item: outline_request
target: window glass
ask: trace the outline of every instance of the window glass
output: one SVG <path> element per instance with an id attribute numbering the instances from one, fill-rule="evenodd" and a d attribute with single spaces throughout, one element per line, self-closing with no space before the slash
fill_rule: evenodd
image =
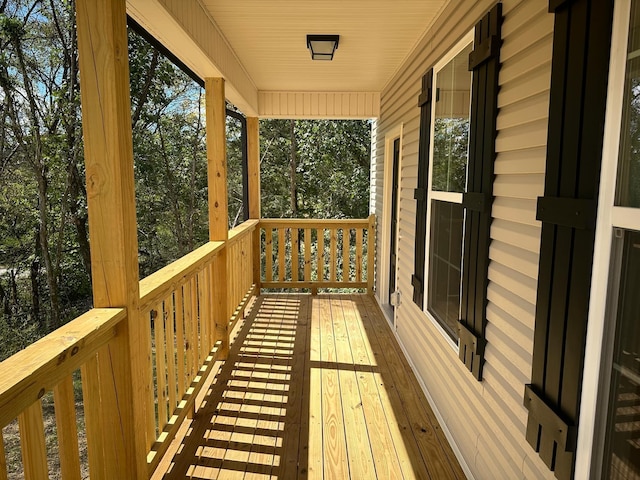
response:
<path id="1" fill-rule="evenodd" d="M 636 230 L 615 229 L 610 282 L 612 294 L 605 321 L 615 330 L 610 376 L 610 385 L 607 400 L 607 414 L 604 434 L 605 438 L 601 479 L 627 479 L 640 480 L 640 294 L 640 232 Z M 631 10 L 625 79 L 617 176 L 616 205 L 640 208 L 640 1 L 634 0 L 631 4 Z M 633 226 L 635 222 L 627 222 L 627 226 Z"/>
<path id="2" fill-rule="evenodd" d="M 432 314 L 455 341 L 458 337 L 457 326 L 459 316 L 463 224 L 463 206 L 456 203 L 433 200 L 431 207 L 431 239 L 430 256 L 428 308 Z"/>
<path id="3" fill-rule="evenodd" d="M 455 192 L 464 192 L 466 179 L 466 171 L 469 139 L 471 74 L 468 70 L 468 58 L 472 48 L 469 44 L 441 70 L 436 75 L 436 95 L 433 150 L 433 174 L 432 189 L 436 191 Z"/>
<path id="4" fill-rule="evenodd" d="M 617 192 L 616 205 L 640 208 L 640 6 L 634 1 L 631 8 L 631 21 L 629 33 L 624 99 L 624 107 L 622 119 Z"/>
<path id="5" fill-rule="evenodd" d="M 611 383 L 605 445 L 605 453 L 603 465 L 604 470 L 603 479 L 640 479 L 640 323 L 639 319 L 640 303 L 640 232 L 627 231 L 618 242 L 622 244 L 622 258 L 616 269 L 620 279 L 617 302 L 616 335 L 611 373 Z"/>
<path id="6" fill-rule="evenodd" d="M 444 59 L 442 68 L 435 70 L 433 94 L 434 121 L 432 125 L 433 147 L 431 162 L 431 199 L 428 205 L 429 214 L 427 293 L 427 310 L 455 342 L 458 338 L 457 324 L 459 319 L 461 280 L 464 211 L 461 203 L 466 183 L 469 141 L 471 84 L 472 74 L 468 69 L 468 57 L 473 47 L 470 41 L 448 61 Z"/>

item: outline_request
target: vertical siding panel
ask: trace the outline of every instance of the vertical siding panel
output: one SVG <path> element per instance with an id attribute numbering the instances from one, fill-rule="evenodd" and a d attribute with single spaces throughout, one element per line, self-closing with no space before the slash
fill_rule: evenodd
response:
<path id="1" fill-rule="evenodd" d="M 305 116 L 311 115 L 312 112 L 311 107 L 311 94 L 309 93 L 304 93 L 303 98 L 303 104 L 304 102 L 303 111 Z"/>

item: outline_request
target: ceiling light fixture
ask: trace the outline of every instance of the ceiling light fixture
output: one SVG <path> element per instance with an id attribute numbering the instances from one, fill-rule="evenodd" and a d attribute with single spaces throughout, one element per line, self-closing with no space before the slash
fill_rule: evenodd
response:
<path id="1" fill-rule="evenodd" d="M 339 39 L 339 35 L 307 35 L 307 47 L 311 52 L 311 58 L 314 60 L 332 60 L 335 51 L 338 47 Z"/>

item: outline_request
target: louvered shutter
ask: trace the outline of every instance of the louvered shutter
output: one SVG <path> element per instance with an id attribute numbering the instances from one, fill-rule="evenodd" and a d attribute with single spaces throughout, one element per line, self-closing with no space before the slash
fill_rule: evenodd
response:
<path id="1" fill-rule="evenodd" d="M 419 157 L 417 187 L 413 193 L 416 200 L 416 226 L 414 248 L 414 272 L 412 276 L 413 294 L 413 300 L 422 310 L 424 306 L 424 279 L 425 259 L 426 219 L 428 195 L 429 156 L 431 129 L 431 112 L 433 69 L 431 69 L 422 77 L 422 91 L 419 97 L 418 105 L 421 109 L 420 124 Z"/>
<path id="2" fill-rule="evenodd" d="M 544 196 L 538 199 L 537 219 L 542 221 L 542 229 L 531 384 L 525 387 L 524 403 L 529 412 L 526 436 L 528 441 L 559 479 L 573 478 L 577 434 L 595 234 L 595 223 L 602 153 L 613 8 L 613 2 L 600 0 L 550 1 L 549 8 L 555 15 L 545 186 Z"/>
<path id="3" fill-rule="evenodd" d="M 469 70 L 473 71 L 467 188 L 463 196 L 463 205 L 465 209 L 464 246 L 462 278 L 461 314 L 458 326 L 459 338 L 459 357 L 476 378 L 481 381 L 484 358 L 486 313 L 491 213 L 493 191 L 497 108 L 498 76 L 500 65 L 499 55 L 501 40 L 502 4 L 497 4 L 475 25 L 474 48 L 469 57 Z"/>

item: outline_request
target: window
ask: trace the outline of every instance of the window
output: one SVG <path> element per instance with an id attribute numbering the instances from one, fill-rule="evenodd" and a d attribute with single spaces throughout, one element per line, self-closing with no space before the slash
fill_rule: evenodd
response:
<path id="1" fill-rule="evenodd" d="M 463 229 L 464 213 L 462 203 L 466 185 L 469 143 L 471 81 L 472 73 L 468 70 L 469 56 L 472 49 L 471 31 L 442 62 L 435 66 L 431 105 L 432 111 L 431 141 L 429 199 L 427 207 L 427 284 L 427 310 L 453 340 L 457 342 L 460 305 Z"/>
<path id="2" fill-rule="evenodd" d="M 626 55 L 619 65 L 624 65 L 624 82 L 621 108 L 618 112 L 619 144 L 617 151 L 618 162 L 615 183 L 614 205 L 611 209 L 611 223 L 608 229 L 612 238 L 609 283 L 610 294 L 605 317 L 605 324 L 613 344 L 605 360 L 608 389 L 604 392 L 601 407 L 606 413 L 606 422 L 603 428 L 604 451 L 602 461 L 600 479 L 640 479 L 640 372 L 640 324 L 638 317 L 640 308 L 640 206 L 640 0 L 632 0 L 630 6 L 625 2 L 625 13 L 629 14 L 628 29 L 621 29 L 624 33 L 628 32 Z"/>
<path id="3" fill-rule="evenodd" d="M 416 217 L 414 271 L 412 277 L 413 301 L 433 319 L 453 346 L 458 348 L 459 357 L 477 380 L 481 380 L 484 358 L 490 234 L 494 171 L 498 84 L 502 18 L 502 3 L 497 3 L 489 10 L 469 33 L 437 64 L 426 72 L 422 79 L 422 91 L 417 104 L 421 108 L 417 187 L 414 193 L 416 201 Z"/>

